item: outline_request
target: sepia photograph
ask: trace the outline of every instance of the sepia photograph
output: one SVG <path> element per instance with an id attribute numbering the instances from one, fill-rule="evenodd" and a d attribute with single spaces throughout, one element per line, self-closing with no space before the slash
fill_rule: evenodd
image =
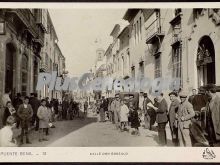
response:
<path id="1" fill-rule="evenodd" d="M 220 24 L 220 8 L 185 8 L 180 5 L 170 8 L 150 8 L 146 7 L 140 8 L 125 7 L 119 8 L 82 8 L 57 8 L 33 7 L 22 7 L 0 8 L 0 147 L 152 147 L 167 148 L 176 147 L 203 147 L 201 155 L 204 159 L 212 159 L 217 158 L 211 147 L 220 147 L 220 73 Z"/>

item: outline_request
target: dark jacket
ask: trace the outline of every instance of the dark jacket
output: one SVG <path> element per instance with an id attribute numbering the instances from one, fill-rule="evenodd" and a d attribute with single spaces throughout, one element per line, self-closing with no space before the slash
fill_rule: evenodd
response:
<path id="1" fill-rule="evenodd" d="M 17 111 L 20 105 L 23 104 L 22 98 L 21 100 L 19 97 L 16 97 L 13 102 L 13 106 L 15 107 L 16 111 Z"/>
<path id="2" fill-rule="evenodd" d="M 169 122 L 171 130 L 172 131 L 173 131 L 173 127 L 176 119 L 176 114 L 178 111 L 178 109 L 180 102 L 178 99 L 176 99 L 170 104 L 169 113 Z M 177 126 L 176 124 L 175 126 Z"/>
<path id="3" fill-rule="evenodd" d="M 144 98 L 143 107 L 144 113 L 146 116 L 147 112 L 148 108 L 149 109 L 147 106 L 148 103 L 152 103 L 153 105 L 153 102 L 148 98 Z"/>
<path id="4" fill-rule="evenodd" d="M 216 140 L 220 140 L 220 97 L 218 96 L 215 97 L 215 98 L 210 101 L 210 103 L 207 103 L 207 107 L 206 107 L 207 109 L 210 108 L 212 121 L 213 123 L 215 133 L 216 139 Z"/>
<path id="5" fill-rule="evenodd" d="M 17 113 L 18 117 L 22 120 L 30 120 L 31 119 L 33 115 L 33 111 L 31 106 L 32 105 L 28 104 L 26 109 L 24 106 L 24 104 L 21 104 L 18 109 Z"/>
<path id="6" fill-rule="evenodd" d="M 36 115 L 39 107 L 40 105 L 40 101 L 35 97 L 34 97 L 30 99 L 30 102 L 29 102 L 33 110 L 33 114 L 35 114 Z"/>
<path id="7" fill-rule="evenodd" d="M 167 113 L 168 111 L 168 107 L 167 103 L 165 99 L 162 99 L 161 103 L 160 101 L 159 104 L 158 109 L 156 111 L 157 115 L 156 118 L 156 122 L 159 123 L 164 123 L 168 121 Z"/>

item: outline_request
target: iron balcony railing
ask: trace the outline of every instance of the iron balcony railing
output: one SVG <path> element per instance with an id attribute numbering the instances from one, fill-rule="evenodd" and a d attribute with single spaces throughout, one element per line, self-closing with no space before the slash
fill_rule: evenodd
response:
<path id="1" fill-rule="evenodd" d="M 163 32 L 162 27 L 161 25 L 164 19 L 165 18 L 158 18 L 152 22 L 147 28 L 146 26 L 146 40 L 148 40 L 154 37 L 155 35 L 160 34 L 164 34 L 164 30 Z"/>
<path id="2" fill-rule="evenodd" d="M 176 44 L 181 42 L 182 39 L 181 34 L 181 28 L 177 27 L 179 28 L 174 28 L 173 33 L 171 44 L 172 45 L 176 45 Z"/>

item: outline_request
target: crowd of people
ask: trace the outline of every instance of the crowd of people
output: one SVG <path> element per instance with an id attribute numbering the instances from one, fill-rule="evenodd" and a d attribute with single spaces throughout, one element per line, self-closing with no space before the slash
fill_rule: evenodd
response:
<path id="1" fill-rule="evenodd" d="M 50 102 L 48 96 L 44 99 L 39 100 L 37 94 L 38 93 L 30 93 L 30 97 L 26 96 L 22 96 L 19 92 L 17 95 L 12 101 L 10 97 L 11 91 L 6 89 L 6 93 L 2 96 L 2 103 L 3 107 L 1 110 L 0 121 L 2 121 L 2 127 L 3 127 L 0 131 L 0 146 L 19 146 L 25 143 L 27 144 L 31 144 L 31 141 L 29 137 L 29 134 L 32 129 L 39 132 L 39 142 L 48 141 L 49 129 L 51 128 L 55 128 L 54 122 L 58 120 L 58 121 L 63 120 L 73 120 L 74 117 L 80 117 L 79 112 L 80 104 L 72 99 L 70 101 L 67 96 L 62 102 L 59 102 L 58 99 L 52 99 Z M 21 131 L 19 137 L 13 137 L 13 129 L 20 129 Z M 86 108 L 86 102 L 83 108 L 87 109 L 88 103 Z M 16 139 L 21 140 L 18 143 Z"/>
<path id="2" fill-rule="evenodd" d="M 31 144 L 29 137 L 30 130 L 32 128 L 39 132 L 39 142 L 46 141 L 48 140 L 49 130 L 51 128 L 55 128 L 54 122 L 58 120 L 72 120 L 77 117 L 80 117 L 80 109 L 84 109 L 84 116 L 87 116 L 87 112 L 89 107 L 94 110 L 99 114 L 99 122 L 104 122 L 108 120 L 114 124 L 117 130 L 131 132 L 132 135 L 140 136 L 139 128 L 142 126 L 146 129 L 158 132 L 158 141 L 161 146 L 167 146 L 167 129 L 171 133 L 172 141 L 174 146 L 218 146 L 220 139 L 220 98 L 217 94 L 215 84 L 208 84 L 197 92 L 196 88 L 192 90 L 192 94 L 190 97 L 186 90 L 176 91 L 169 92 L 169 97 L 171 102 L 169 105 L 163 94 L 158 92 L 158 95 L 152 101 L 147 93 L 140 92 L 138 99 L 134 98 L 134 94 L 129 94 L 129 98 L 121 97 L 120 93 L 116 93 L 114 98 L 107 98 L 103 97 L 95 103 L 94 108 L 90 105 L 86 100 L 83 104 L 72 99 L 65 97 L 61 103 L 56 98 L 49 101 L 49 97 L 39 100 L 36 93 L 31 93 L 30 97 L 26 96 L 24 97 L 19 93 L 12 101 L 10 97 L 10 91 L 6 91 L 2 98 L 3 111 L 2 115 L 0 115 L 3 126 L 0 131 L 0 146 L 16 146 L 24 144 L 24 137 L 27 144 Z M 19 143 L 14 139 L 12 129 L 21 129 Z"/>
<path id="3" fill-rule="evenodd" d="M 169 129 L 171 134 L 172 140 L 174 146 L 216 146 L 220 139 L 220 98 L 216 92 L 217 87 L 213 84 L 209 84 L 204 87 L 199 89 L 198 94 L 196 89 L 192 89 L 192 95 L 190 96 L 186 90 L 174 91 L 170 92 L 169 97 L 172 104 L 168 105 L 163 93 L 158 93 L 153 102 L 146 93 L 141 92 L 139 99 L 135 101 L 134 96 L 130 95 L 128 100 L 122 98 L 119 93 L 115 94 L 115 98 L 106 98 L 103 95 L 102 99 L 97 101 L 96 105 L 99 115 L 99 121 L 102 122 L 109 119 L 119 131 L 127 131 L 134 135 L 140 135 L 139 128 L 141 126 L 152 131 L 157 131 L 158 135 L 159 143 L 162 147 L 167 145 L 167 131 L 166 126 L 169 125 Z"/>

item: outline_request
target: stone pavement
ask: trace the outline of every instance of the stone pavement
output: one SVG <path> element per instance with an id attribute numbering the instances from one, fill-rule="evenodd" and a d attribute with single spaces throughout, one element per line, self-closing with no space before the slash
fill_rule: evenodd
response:
<path id="1" fill-rule="evenodd" d="M 87 118 L 76 118 L 73 120 L 57 121 L 53 124 L 57 127 L 55 128 L 50 128 L 49 136 L 47 136 L 50 141 L 39 142 L 38 139 L 39 136 L 37 131 L 31 130 L 30 133 L 30 139 L 33 144 L 24 144 L 20 147 L 131 147 L 158 146 L 158 135 L 157 131 L 150 131 L 140 126 L 140 136 L 133 135 L 129 132 L 122 132 L 116 129 L 114 125 L 110 121 L 102 122 L 98 122 L 98 116 L 90 112 Z M 171 136 L 168 124 L 166 128 L 167 135 L 167 139 L 168 143 L 167 146 L 172 146 Z M 17 136 L 20 132 L 20 130 L 15 130 Z"/>

